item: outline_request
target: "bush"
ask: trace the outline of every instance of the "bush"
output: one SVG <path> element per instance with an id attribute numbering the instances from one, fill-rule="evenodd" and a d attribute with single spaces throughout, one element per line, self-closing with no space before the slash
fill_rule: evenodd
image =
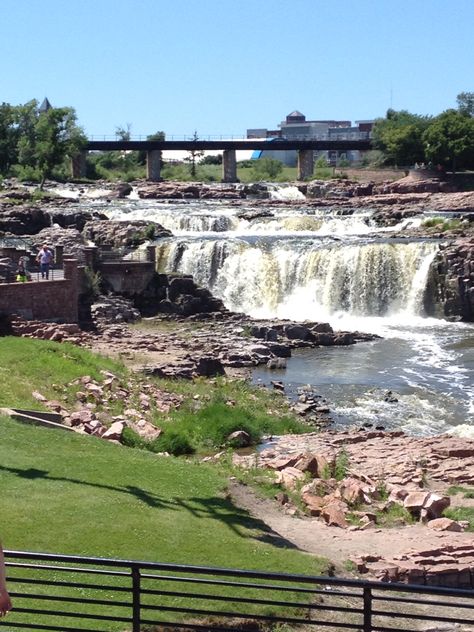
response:
<path id="1" fill-rule="evenodd" d="M 461 221 L 458 219 L 447 219 L 440 217 L 435 217 L 427 219 L 423 223 L 424 228 L 437 228 L 441 232 L 445 232 L 451 230 L 455 230 L 461 227 Z"/>
<path id="2" fill-rule="evenodd" d="M 274 180 L 279 176 L 283 170 L 283 164 L 278 160 L 273 159 L 268 157 L 264 157 L 254 161 L 253 168 L 253 174 L 256 180 L 267 180 L 265 179 Z"/>
<path id="3" fill-rule="evenodd" d="M 150 442 L 146 443 L 145 448 L 153 452 L 167 452 L 175 456 L 194 454 L 195 450 L 186 436 L 175 430 L 171 429 L 167 429 L 156 439 Z"/>
<path id="4" fill-rule="evenodd" d="M 128 447 L 135 448 L 146 449 L 147 445 L 145 441 L 141 437 L 140 435 L 126 425 L 123 430 L 121 440 L 122 444 Z"/>

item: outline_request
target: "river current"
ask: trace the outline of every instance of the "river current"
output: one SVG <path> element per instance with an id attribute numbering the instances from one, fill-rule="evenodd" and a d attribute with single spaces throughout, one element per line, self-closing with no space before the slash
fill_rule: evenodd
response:
<path id="1" fill-rule="evenodd" d="M 289 391 L 295 393 L 299 387 L 310 384 L 329 401 L 336 425 L 368 424 L 381 425 L 388 429 L 400 428 L 416 436 L 448 432 L 474 438 L 474 325 L 424 317 L 423 298 L 430 264 L 438 249 L 438 244 L 421 240 L 390 240 L 390 230 L 378 228 L 372 220 L 372 210 L 355 208 L 352 215 L 340 215 L 329 208 L 308 208 L 296 188 L 275 188 L 274 197 L 298 198 L 299 206 L 255 206 L 250 200 L 246 205 L 233 206 L 224 202 L 168 202 L 129 199 L 108 204 L 88 202 L 114 220 L 154 220 L 172 231 L 175 237 L 157 242 L 157 261 L 161 271 L 192 274 L 197 283 L 208 288 L 232 310 L 258 317 L 272 317 L 329 322 L 335 330 L 361 331 L 379 334 L 381 339 L 348 347 L 331 347 L 295 351 L 286 369 L 277 372 L 258 367 L 254 372 L 254 381 L 267 383 L 276 379 L 285 382 Z M 417 224 L 424 218 L 418 217 L 408 221 Z M 390 229 L 399 231 L 406 223 Z"/>

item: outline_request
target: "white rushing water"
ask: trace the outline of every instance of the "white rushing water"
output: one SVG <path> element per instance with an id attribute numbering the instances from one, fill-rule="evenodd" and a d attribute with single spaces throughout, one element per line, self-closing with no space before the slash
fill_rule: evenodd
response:
<path id="1" fill-rule="evenodd" d="M 255 370 L 255 379 L 267 382 L 276 378 L 286 382 L 290 390 L 309 383 L 330 401 L 337 424 L 371 423 L 418 434 L 453 432 L 463 436 L 474 436 L 474 328 L 471 324 L 453 323 L 425 317 L 424 301 L 429 268 L 439 246 L 432 242 L 389 239 L 390 229 L 377 229 L 370 210 L 355 209 L 351 215 L 341 215 L 330 209 L 306 208 L 303 199 L 298 207 L 229 206 L 224 203 L 202 202 L 167 204 L 149 201 L 127 201 L 103 209 L 111 219 L 124 220 L 136 219 L 156 221 L 172 231 L 175 237 L 157 244 L 157 260 L 161 270 L 189 274 L 223 300 L 228 308 L 258 317 L 272 317 L 329 322 L 336 330 L 363 331 L 381 335 L 382 339 L 349 347 L 335 347 L 296 351 L 285 372 L 276 374 L 265 369 Z M 399 230 L 422 221 L 420 217 L 406 220 L 391 230 Z M 384 401 L 389 389 L 397 401 Z M 275 195 L 295 195 L 291 190 L 280 194 L 275 186 Z"/>

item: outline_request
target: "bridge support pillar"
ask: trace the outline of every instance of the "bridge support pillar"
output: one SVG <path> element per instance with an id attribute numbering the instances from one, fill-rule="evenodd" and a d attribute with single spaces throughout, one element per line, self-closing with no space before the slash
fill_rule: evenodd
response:
<path id="1" fill-rule="evenodd" d="M 87 152 L 83 151 L 78 154 L 72 157 L 71 162 L 71 172 L 72 178 L 80 178 L 85 177 L 86 173 L 86 162 Z"/>
<path id="2" fill-rule="evenodd" d="M 238 182 L 237 173 L 237 168 L 236 153 L 235 149 L 229 149 L 223 151 L 223 161 L 222 182 L 227 182 L 229 183 Z"/>
<path id="3" fill-rule="evenodd" d="M 305 180 L 311 176 L 312 176 L 314 167 L 314 153 L 313 149 L 298 149 L 297 174 L 297 179 L 301 181 Z"/>
<path id="4" fill-rule="evenodd" d="M 161 150 L 151 150 L 146 153 L 147 176 L 147 180 L 155 182 L 159 182 L 162 180 L 161 175 Z"/>

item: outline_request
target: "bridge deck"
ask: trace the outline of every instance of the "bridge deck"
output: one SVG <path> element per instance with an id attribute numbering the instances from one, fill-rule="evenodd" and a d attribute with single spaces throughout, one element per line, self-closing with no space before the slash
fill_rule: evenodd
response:
<path id="1" fill-rule="evenodd" d="M 212 141 L 206 140 L 154 141 L 125 141 L 121 140 L 107 141 L 89 141 L 83 149 L 92 151 L 129 150 L 145 150 L 149 151 L 156 150 L 235 150 L 303 150 L 307 149 L 320 150 L 370 150 L 372 145 L 370 140 L 290 140 L 286 139 L 276 140 L 259 140 L 250 139 L 246 140 L 226 140 Z"/>

